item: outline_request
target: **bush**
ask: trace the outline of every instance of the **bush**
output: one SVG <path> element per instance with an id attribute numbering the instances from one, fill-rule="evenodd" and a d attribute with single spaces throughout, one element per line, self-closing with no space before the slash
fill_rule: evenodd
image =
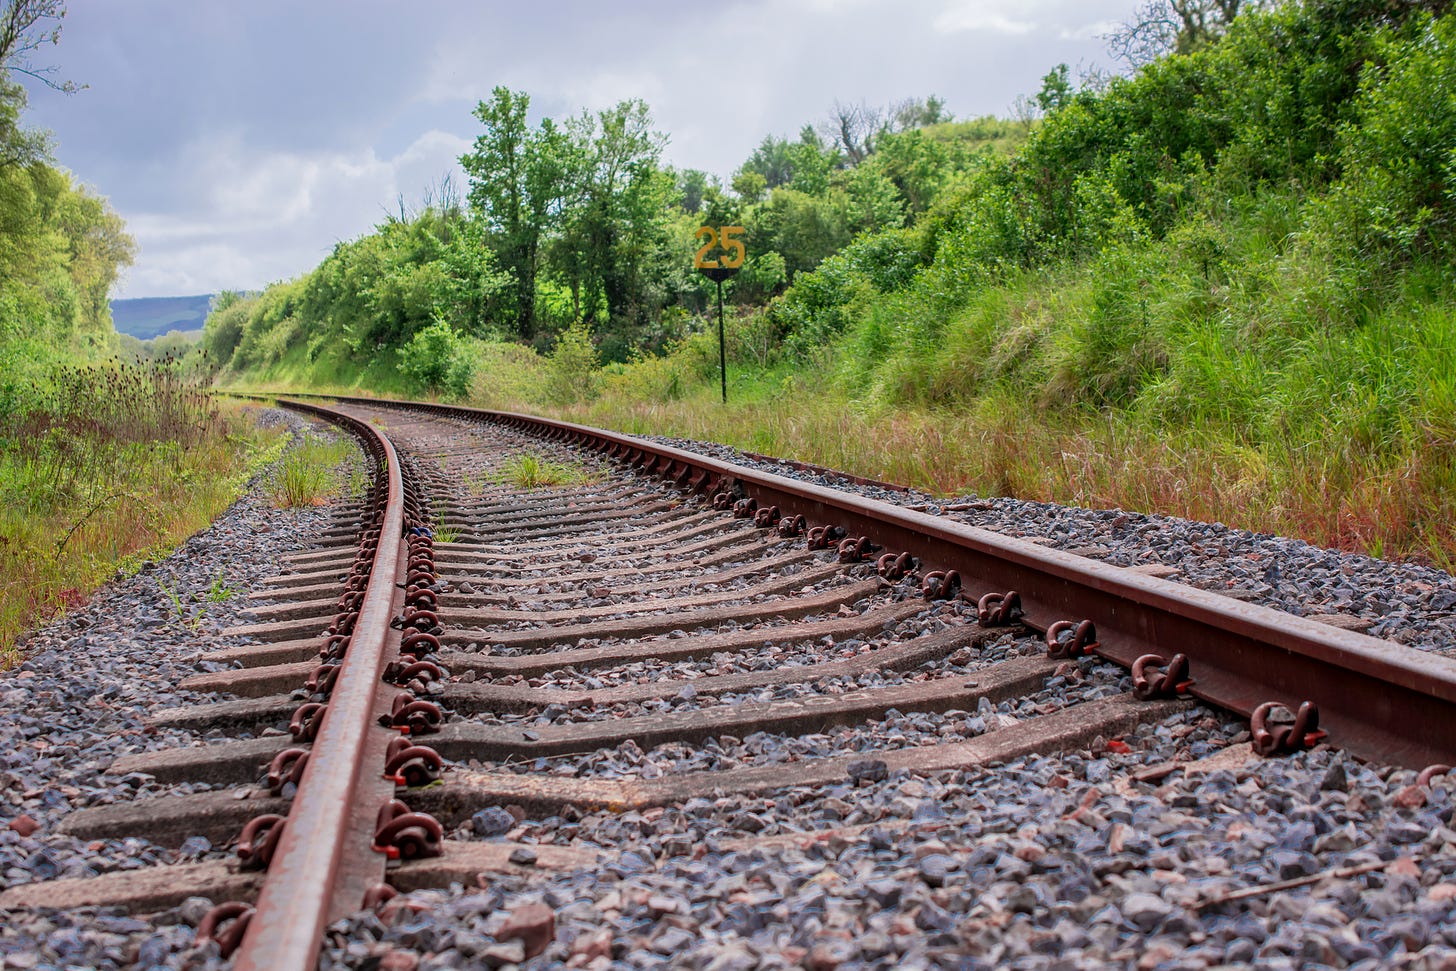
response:
<path id="1" fill-rule="evenodd" d="M 471 401 L 484 407 L 511 410 L 533 407 L 542 403 L 547 382 L 547 361 L 530 346 L 505 341 L 478 343 L 475 353 L 475 375 L 471 393 Z"/>
<path id="2" fill-rule="evenodd" d="M 1422 20 L 1416 39 L 1399 42 L 1388 40 L 1379 48 L 1385 64 L 1366 66 L 1356 104 L 1358 123 L 1343 128 L 1341 159 L 1345 177 L 1332 200 L 1353 249 L 1362 253 L 1372 249 L 1388 255 L 1405 255 L 1414 247 L 1449 251 L 1456 236 L 1453 232 L 1453 207 L 1456 202 L 1456 103 L 1456 21 L 1449 17 Z"/>
<path id="3" fill-rule="evenodd" d="M 431 391 L 443 392 L 455 398 L 464 397 L 470 388 L 476 364 L 464 340 L 457 336 L 448 324 L 437 318 L 431 325 L 419 331 L 400 349 L 398 367 L 400 372 L 420 386 Z"/>
<path id="4" fill-rule="evenodd" d="M 560 334 L 548 360 L 546 396 L 552 403 L 569 404 L 584 400 L 590 400 L 596 396 L 598 356 L 592 341 L 589 324 L 579 321 Z"/>

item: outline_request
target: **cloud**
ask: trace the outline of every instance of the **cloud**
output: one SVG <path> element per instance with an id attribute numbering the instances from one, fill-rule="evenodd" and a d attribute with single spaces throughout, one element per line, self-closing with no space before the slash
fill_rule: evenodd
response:
<path id="1" fill-rule="evenodd" d="M 1082 65 L 1102 56 L 1101 33 L 1133 10 L 1138 0 L 722 0 L 708 7 L 658 0 L 612 5 L 576 0 L 553 4 L 445 3 L 414 16 L 393 0 L 251 0 L 247 3 L 138 1 L 126 4 L 75 4 L 54 57 L 63 75 L 91 85 L 74 99 L 34 89 L 27 121 L 56 132 L 59 162 L 112 201 L 143 247 L 124 292 L 155 296 L 218 287 L 251 287 L 306 272 L 338 241 L 367 232 L 403 195 L 408 203 L 448 172 L 465 187 L 456 162 L 480 129 L 470 110 L 498 84 L 531 93 L 533 117 L 565 118 L 638 96 L 649 103 L 658 129 L 671 135 L 665 161 L 727 177 L 768 134 L 793 137 L 803 125 L 824 119 L 834 102 L 878 104 L 936 93 L 960 118 L 1002 112 L 1058 62 Z"/>
<path id="2" fill-rule="evenodd" d="M 207 292 L 223 289 L 255 289 L 273 281 L 299 275 L 324 257 L 336 242 L 366 233 L 402 199 L 407 207 L 418 204 L 424 192 L 448 173 L 459 186 L 464 183 L 456 158 L 471 146 L 467 138 L 431 129 L 393 157 L 379 157 L 372 148 L 349 152 L 250 152 L 236 135 L 191 144 L 184 152 L 186 172 L 205 173 L 176 188 L 182 197 L 174 210 L 123 213 L 140 247 L 141 255 L 117 296 Z"/>
<path id="3" fill-rule="evenodd" d="M 1027 35 L 1038 29 L 1038 23 L 1033 20 L 1018 19 L 999 12 L 980 9 L 976 6 L 958 5 L 944 11 L 935 21 L 936 30 L 947 32 L 987 32 L 1016 35 Z"/>
<path id="4" fill-rule="evenodd" d="M 973 32 L 1017 36 L 1044 35 L 1067 41 L 1085 41 L 1098 39 L 1116 26 L 1117 21 L 1111 18 L 1127 8 L 1128 4 L 1111 0 L 1093 0 L 1081 3 L 1068 3 L 1063 0 L 947 0 L 934 21 L 936 31 L 951 33 Z"/>

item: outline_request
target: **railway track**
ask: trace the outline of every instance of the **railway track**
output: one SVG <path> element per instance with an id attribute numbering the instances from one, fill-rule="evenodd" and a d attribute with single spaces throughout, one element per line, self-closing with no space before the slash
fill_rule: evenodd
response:
<path id="1" fill-rule="evenodd" d="M 72 812 L 61 826 L 68 837 L 236 847 L 198 862 L 15 886 L 0 892 L 1 909 L 112 907 L 154 913 L 202 897 L 220 904 L 199 923 L 198 940 L 244 968 L 311 968 L 341 940 L 340 923 L 373 908 L 395 922 L 414 905 L 393 897 L 453 885 L 513 888 L 526 895 L 491 932 L 477 957 L 493 966 L 560 954 L 581 967 L 620 956 L 621 947 L 585 932 L 557 943 L 556 908 L 530 897 L 568 875 L 638 861 L 684 861 L 878 845 L 889 831 L 919 839 L 912 877 L 939 894 L 975 869 L 932 834 L 950 827 L 950 788 L 1002 766 L 1081 752 L 1075 771 L 1049 762 L 1033 773 L 1046 792 L 1066 794 L 1051 815 L 1078 825 L 1118 815 L 1097 806 L 1111 791 L 1127 796 L 1243 764 L 1237 718 L 1247 719 L 1252 749 L 1265 756 L 1335 748 L 1366 761 L 1425 772 L 1404 797 L 1413 813 L 1456 752 L 1456 662 L 834 490 L 607 433 L 509 415 L 349 400 L 330 407 L 293 403 L 356 434 L 373 470 L 371 486 L 255 597 L 255 622 L 233 630 L 184 689 L 219 693 L 217 701 L 155 713 L 151 728 L 211 741 L 124 757 L 109 772 L 178 787 L 174 794 Z M 513 485 L 504 470 L 519 458 L 569 467 L 576 481 L 545 490 Z M 797 960 L 834 968 L 844 947 L 833 934 Z M 907 813 L 865 809 L 881 793 L 902 793 Z M 1226 888 L 1184 900 L 1191 909 L 1228 905 Z M 655 923 L 689 916 L 659 899 Z M 869 894 L 882 904 L 901 895 L 883 886 Z"/>

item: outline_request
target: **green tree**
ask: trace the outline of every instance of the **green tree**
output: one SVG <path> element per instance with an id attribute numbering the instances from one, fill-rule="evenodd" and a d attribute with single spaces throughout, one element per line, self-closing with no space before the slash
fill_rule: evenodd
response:
<path id="1" fill-rule="evenodd" d="M 66 6 L 63 0 L 6 0 L 0 7 L 0 73 L 11 72 L 29 77 L 57 90 L 69 93 L 79 89 L 73 82 L 56 80 L 54 66 L 37 64 L 33 57 L 42 47 L 58 45 L 61 32 L 61 22 L 66 14 Z"/>
<path id="2" fill-rule="evenodd" d="M 398 369 L 420 386 L 431 391 L 442 391 L 454 397 L 462 397 L 468 392 L 474 373 L 475 365 L 468 346 L 445 321 L 437 319 L 428 326 L 420 330 L 400 349 Z"/>
<path id="3" fill-rule="evenodd" d="M 652 292 L 660 259 L 665 253 L 667 218 L 675 193 L 673 177 L 658 166 L 666 137 L 652 129 L 651 115 L 644 101 L 629 100 L 595 114 L 585 113 L 569 122 L 568 190 L 560 236 L 552 251 L 553 270 L 572 290 L 576 319 L 596 320 L 601 306 L 620 323 L 631 323 L 661 307 L 663 294 Z"/>
<path id="4" fill-rule="evenodd" d="M 766 190 L 788 184 L 794 177 L 794 160 L 791 145 L 788 141 L 770 135 L 765 137 L 758 147 L 740 169 L 740 173 L 755 173 L 762 177 Z"/>
<path id="5" fill-rule="evenodd" d="M 1035 97 L 1036 104 L 1043 113 L 1050 113 L 1064 107 L 1072 99 L 1073 89 L 1070 81 L 1068 64 L 1060 63 L 1042 78 L 1042 87 Z"/>
<path id="6" fill-rule="evenodd" d="M 77 292 L 80 313 L 79 328 L 94 343 L 105 346 L 114 332 L 110 310 L 109 295 L 122 267 L 131 265 L 135 252 L 135 241 L 125 230 L 124 221 L 109 206 L 105 200 L 81 188 L 73 188 L 60 199 L 54 213 L 55 222 L 68 241 L 70 273 Z"/>
<path id="7" fill-rule="evenodd" d="M 514 297 L 502 308 L 520 336 L 528 339 L 535 334 L 536 281 L 542 256 L 542 246 L 560 215 L 570 146 L 568 138 L 547 118 L 534 130 L 527 123 L 530 96 L 497 86 L 490 101 L 479 102 L 474 114 L 484 127 L 471 152 L 459 159 L 470 179 L 470 203 L 484 223 L 499 268 L 514 279 Z"/>
<path id="8" fill-rule="evenodd" d="M 679 205 L 684 212 L 697 213 L 703 205 L 704 198 L 713 186 L 713 181 L 705 172 L 695 169 L 687 169 L 676 173 L 676 185 L 680 194 Z"/>

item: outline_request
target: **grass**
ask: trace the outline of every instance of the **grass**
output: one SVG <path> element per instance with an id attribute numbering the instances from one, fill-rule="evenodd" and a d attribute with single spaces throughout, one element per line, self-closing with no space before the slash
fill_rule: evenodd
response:
<path id="1" fill-rule="evenodd" d="M 220 405 L 175 374 L 151 367 L 109 367 L 58 372 L 49 386 L 32 389 L 16 408 L 0 416 L 0 670 L 19 662 L 16 638 L 61 613 L 84 605 L 98 585 L 161 556 L 209 522 L 237 498 L 250 475 L 275 458 L 287 440 L 281 433 L 258 430 L 234 407 Z"/>
<path id="2" fill-rule="evenodd" d="M 460 537 L 460 530 L 455 526 L 445 523 L 442 517 L 436 517 L 431 527 L 432 537 L 434 541 L 442 543 L 455 543 Z"/>
<path id="3" fill-rule="evenodd" d="M 273 474 L 272 493 L 275 504 L 281 508 L 300 508 L 326 504 L 329 497 L 347 493 L 354 489 L 354 477 L 342 466 L 352 453 L 351 445 L 344 440 L 321 441 L 310 439 L 301 442 L 283 456 Z"/>
<path id="4" fill-rule="evenodd" d="M 1324 443 L 1318 448 L 1256 447 L 1207 428 L 1161 428 L 1125 416 L 1048 414 L 1026 403 L 988 401 L 970 410 L 872 409 L 838 396 L 802 391 L 760 397 L 752 387 L 723 407 L 712 388 L 688 398 L 666 403 L 603 398 L 592 404 L 554 410 L 560 417 L 634 434 L 682 437 L 721 442 L 751 451 L 797 459 L 864 476 L 916 487 L 936 495 L 1002 495 L 1094 508 L 1119 508 L 1177 516 L 1301 538 L 1320 545 L 1430 563 L 1450 571 L 1456 543 L 1456 478 L 1451 451 L 1412 449 L 1392 458 Z"/>
<path id="5" fill-rule="evenodd" d="M 223 603 L 235 596 L 237 591 L 224 581 L 223 577 L 220 573 L 213 581 L 205 597 L 206 601 L 210 603 Z"/>
<path id="6" fill-rule="evenodd" d="M 497 474 L 498 481 L 524 489 L 530 489 L 576 485 L 594 481 L 594 476 L 583 466 L 577 463 L 563 463 L 554 461 L 535 453 L 523 452 L 511 456 L 502 465 Z"/>

